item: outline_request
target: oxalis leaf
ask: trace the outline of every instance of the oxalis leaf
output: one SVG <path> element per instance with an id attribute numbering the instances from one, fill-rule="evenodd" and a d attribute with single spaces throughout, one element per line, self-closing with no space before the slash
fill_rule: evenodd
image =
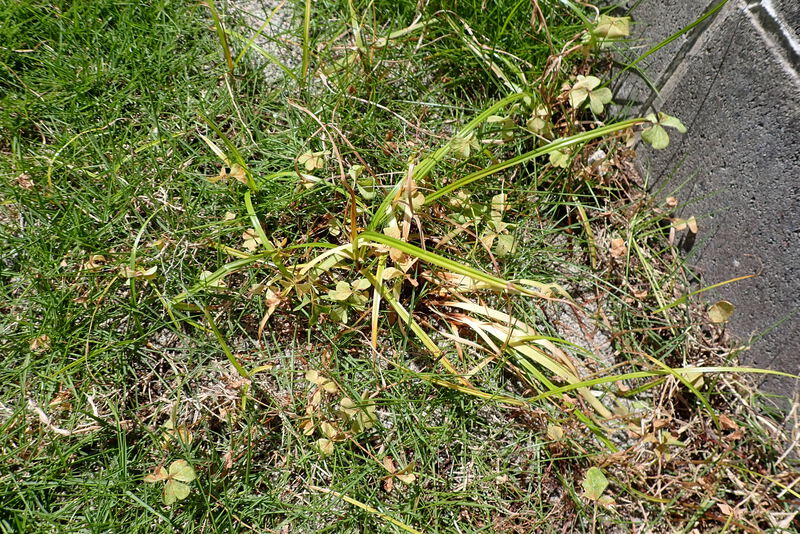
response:
<path id="1" fill-rule="evenodd" d="M 190 464 L 184 460 L 177 460 L 171 463 L 168 470 L 161 466 L 156 469 L 154 473 L 145 477 L 144 481 L 150 483 L 162 481 L 166 481 L 163 491 L 163 500 L 164 504 L 169 506 L 180 500 L 184 500 L 189 494 L 192 488 L 187 484 L 196 479 L 196 473 Z"/>
<path id="2" fill-rule="evenodd" d="M 597 115 L 603 112 L 605 104 L 611 103 L 612 97 L 612 92 L 607 88 L 598 88 L 602 82 L 600 79 L 594 76 L 586 76 L 578 75 L 576 83 L 572 87 L 569 92 L 569 101 L 571 106 L 576 109 L 585 102 L 588 97 L 592 112 Z"/>
<path id="3" fill-rule="evenodd" d="M 676 129 L 679 133 L 685 134 L 688 130 L 678 118 L 659 112 L 658 115 L 654 114 L 649 114 L 645 119 L 654 125 L 642 131 L 642 140 L 650 144 L 653 148 L 658 150 L 666 148 L 669 144 L 669 136 L 665 127 Z"/>

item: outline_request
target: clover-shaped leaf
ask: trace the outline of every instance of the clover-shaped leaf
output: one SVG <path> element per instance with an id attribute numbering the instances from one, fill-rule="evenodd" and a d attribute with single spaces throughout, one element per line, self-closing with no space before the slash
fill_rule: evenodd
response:
<path id="1" fill-rule="evenodd" d="M 336 285 L 335 289 L 329 290 L 327 295 L 329 299 L 336 301 L 345 301 L 353 295 L 353 291 L 350 284 L 345 281 L 339 281 Z"/>
<path id="2" fill-rule="evenodd" d="M 550 121 L 550 112 L 546 106 L 540 105 L 535 108 L 530 119 L 526 123 L 527 128 L 534 133 L 546 137 L 550 137 L 552 133 L 552 124 Z"/>
<path id="3" fill-rule="evenodd" d="M 595 28 L 592 33 L 596 36 L 607 39 L 626 37 L 630 35 L 630 17 L 615 17 L 607 15 L 601 15 Z"/>
<path id="4" fill-rule="evenodd" d="M 374 404 L 363 398 L 360 405 L 348 397 L 344 397 L 340 402 L 339 411 L 341 418 L 350 425 L 350 430 L 357 434 L 373 427 L 377 421 L 376 409 Z"/>
<path id="5" fill-rule="evenodd" d="M 480 145 L 474 132 L 470 132 L 464 136 L 456 135 L 451 142 L 451 151 L 459 157 L 463 159 L 469 158 L 472 151 L 476 151 L 480 150 Z"/>
<path id="6" fill-rule="evenodd" d="M 167 449 L 180 444 L 187 447 L 193 442 L 193 435 L 190 429 L 185 425 L 175 425 L 171 419 L 164 424 L 164 431 L 162 441 L 162 448 Z"/>
<path id="7" fill-rule="evenodd" d="M 669 144 L 669 136 L 665 127 L 669 127 L 674 129 L 683 134 L 687 133 L 687 129 L 679 119 L 662 112 L 656 114 L 650 114 L 645 118 L 654 125 L 642 131 L 642 139 L 654 148 L 659 150 L 666 148 Z"/>
<path id="8" fill-rule="evenodd" d="M 305 374 L 305 379 L 311 383 L 320 387 L 320 389 L 328 393 L 338 393 L 338 387 L 334 381 L 322 374 L 317 370 L 312 369 L 307 371 Z"/>
<path id="9" fill-rule="evenodd" d="M 506 141 L 511 140 L 514 135 L 514 130 L 516 127 L 516 123 L 510 117 L 504 116 L 492 115 L 487 118 L 487 124 L 495 124 L 501 128 L 501 134 Z"/>
<path id="10" fill-rule="evenodd" d="M 163 491 L 163 501 L 165 505 L 173 505 L 176 501 L 185 499 L 190 494 L 191 488 L 188 484 L 196 479 L 196 474 L 193 468 L 184 460 L 176 460 L 170 465 L 168 470 L 161 466 L 156 469 L 154 473 L 145 477 L 144 481 L 148 483 L 153 483 L 161 481 L 166 481 Z"/>
<path id="11" fill-rule="evenodd" d="M 569 91 L 569 98 L 570 104 L 573 108 L 577 108 L 585 102 L 588 98 L 592 112 L 597 115 L 603 112 L 604 105 L 610 103 L 612 99 L 612 94 L 609 88 L 597 88 L 602 83 L 599 78 L 592 76 L 586 76 L 578 75 L 576 82 Z"/>
<path id="12" fill-rule="evenodd" d="M 259 239 L 257 234 L 254 229 L 248 229 L 242 234 L 243 246 L 244 248 L 251 252 L 253 252 L 257 250 L 259 246 Z"/>
<path id="13" fill-rule="evenodd" d="M 325 157 L 330 153 L 327 151 L 322 151 L 318 152 L 307 152 L 300 155 L 297 159 L 298 164 L 303 165 L 308 172 L 318 168 L 323 168 L 325 164 Z"/>
<path id="14" fill-rule="evenodd" d="M 556 167 L 567 168 L 569 164 L 570 154 L 559 150 L 555 150 L 549 154 L 549 158 L 550 164 Z"/>
<path id="15" fill-rule="evenodd" d="M 497 240 L 494 249 L 496 255 L 502 257 L 510 254 L 514 252 L 516 248 L 516 242 L 513 235 L 507 234 L 501 234 L 497 236 Z"/>

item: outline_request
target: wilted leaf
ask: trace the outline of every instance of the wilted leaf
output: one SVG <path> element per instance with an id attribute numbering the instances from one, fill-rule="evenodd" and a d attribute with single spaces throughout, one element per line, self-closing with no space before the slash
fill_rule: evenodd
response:
<path id="1" fill-rule="evenodd" d="M 148 483 L 152 483 L 167 480 L 169 477 L 168 471 L 162 466 L 159 466 L 153 473 L 144 477 L 144 481 Z"/>
<path id="2" fill-rule="evenodd" d="M 464 137 L 460 136 L 455 136 L 451 143 L 451 151 L 459 157 L 463 159 L 469 158 L 472 152 L 480 150 L 480 145 L 474 132 L 471 132 Z"/>
<path id="3" fill-rule="evenodd" d="M 381 277 L 383 281 L 388 280 L 395 278 L 404 278 L 405 276 L 404 272 L 396 268 L 392 267 L 386 267 L 383 272 Z"/>
<path id="4" fill-rule="evenodd" d="M 225 180 L 229 178 L 233 178 L 241 183 L 247 185 L 247 181 L 246 172 L 244 168 L 237 164 L 234 164 L 230 167 L 223 167 L 217 176 L 209 179 L 210 183 L 216 183 Z"/>
<path id="5" fill-rule="evenodd" d="M 340 441 L 345 438 L 344 434 L 333 424 L 327 421 L 323 421 L 320 426 L 320 430 L 325 437 L 332 441 Z"/>
<path id="6" fill-rule="evenodd" d="M 586 497 L 595 501 L 599 500 L 608 485 L 608 481 L 602 470 L 596 467 L 591 467 L 587 472 L 582 484 Z"/>
<path id="7" fill-rule="evenodd" d="M 89 271 L 93 271 L 101 269 L 107 261 L 103 255 L 90 255 L 89 260 L 82 264 L 81 270 Z"/>
<path id="8" fill-rule="evenodd" d="M 730 301 L 722 300 L 710 307 L 708 314 L 711 321 L 718 324 L 727 322 L 735 311 L 735 307 Z"/>
<path id="9" fill-rule="evenodd" d="M 162 446 L 164 449 L 168 449 L 177 443 L 181 443 L 186 446 L 190 445 L 193 440 L 193 435 L 190 429 L 184 425 L 178 425 L 176 428 L 170 419 L 164 426 L 165 430 L 162 441 Z"/>
<path id="10" fill-rule="evenodd" d="M 320 387 L 320 389 L 328 393 L 334 393 L 338 392 L 338 387 L 334 381 L 320 373 L 319 371 L 311 369 L 305 373 L 305 379 L 310 382 Z"/>
<path id="11" fill-rule="evenodd" d="M 31 351 L 39 353 L 40 352 L 45 352 L 49 350 L 51 346 L 49 336 L 43 334 L 32 339 L 29 344 L 29 347 Z"/>
<path id="12" fill-rule="evenodd" d="M 688 228 L 692 233 L 698 233 L 698 227 L 697 222 L 694 216 L 692 216 L 687 219 L 683 219 L 677 218 L 672 220 L 672 225 L 675 230 L 681 231 Z"/>
<path id="13" fill-rule="evenodd" d="M 627 248 L 625 244 L 625 240 L 620 238 L 612 239 L 611 244 L 610 252 L 613 257 L 617 258 L 625 256 L 627 253 Z"/>
<path id="14" fill-rule="evenodd" d="M 547 427 L 547 438 L 556 441 L 563 439 L 565 434 L 563 429 L 560 425 L 549 424 Z"/>
<path id="15" fill-rule="evenodd" d="M 259 245 L 259 241 L 258 236 L 254 229 L 247 229 L 242 235 L 243 243 L 243 247 L 249 251 L 253 252 L 258 249 Z"/>
<path id="16" fill-rule="evenodd" d="M 316 441 L 316 446 L 320 453 L 324 456 L 330 456 L 334 451 L 334 442 L 326 438 L 321 438 Z"/>
<path id="17" fill-rule="evenodd" d="M 555 150 L 549 154 L 549 158 L 550 164 L 557 167 L 568 168 L 570 155 L 567 153 L 559 150 Z"/>
<path id="18" fill-rule="evenodd" d="M 324 157 L 328 155 L 329 151 L 323 151 L 319 152 L 306 152 L 297 157 L 298 164 L 303 165 L 307 171 L 312 171 L 318 168 L 323 168 L 325 164 Z"/>
<path id="19" fill-rule="evenodd" d="M 149 280 L 155 278 L 158 268 L 157 266 L 153 266 L 148 269 L 144 269 L 136 268 L 133 269 L 128 266 L 121 266 L 120 269 L 120 273 L 124 278 L 131 279 L 140 279 Z"/>
<path id="20" fill-rule="evenodd" d="M 31 178 L 27 174 L 23 173 L 18 175 L 16 179 L 16 184 L 23 189 L 28 190 L 32 190 L 35 184 Z"/>

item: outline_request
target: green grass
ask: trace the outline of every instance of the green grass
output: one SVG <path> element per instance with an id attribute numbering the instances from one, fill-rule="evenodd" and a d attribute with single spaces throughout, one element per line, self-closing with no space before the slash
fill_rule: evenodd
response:
<path id="1" fill-rule="evenodd" d="M 286 3 L 279 12 L 291 22 L 286 33 L 266 39 L 291 75 L 265 80 L 269 59 L 251 46 L 231 74 L 211 10 L 194 2 L 27 1 L 0 3 L 0 352 L 0 532 L 398 532 L 411 529 L 427 532 L 659 531 L 664 528 L 718 532 L 749 528 L 790 531 L 775 526 L 800 498 L 791 486 L 796 466 L 781 456 L 780 414 L 760 411 L 760 397 L 736 374 L 710 373 L 690 387 L 654 364 L 649 356 L 671 367 L 736 365 L 735 355 L 697 303 L 658 311 L 689 291 L 688 270 L 669 243 L 669 209 L 643 194 L 643 184 L 628 171 L 632 155 L 616 134 L 589 139 L 597 126 L 586 109 L 574 115 L 560 86 L 577 73 L 603 75 L 602 64 L 575 51 L 549 72 L 554 57 L 583 30 L 592 10 L 555 2 L 539 2 L 548 30 L 532 30 L 530 2 L 432 2 L 416 17 L 417 2 L 313 1 L 306 33 L 303 2 Z M 564 287 L 570 299 L 550 300 L 503 292 L 461 292 L 534 327 L 539 338 L 572 354 L 585 379 L 640 372 L 622 388 L 591 385 L 618 417 L 610 422 L 598 417 L 580 390 L 551 392 L 564 384 L 508 347 L 495 356 L 446 301 L 434 273 L 483 271 L 485 280 L 525 280 Z M 366 228 L 382 231 L 381 201 L 411 171 L 429 201 L 411 227 L 408 250 L 422 258 L 393 298 L 413 315 L 413 326 L 388 305 L 389 283 L 372 330 L 371 305 L 348 299 L 348 325 L 332 320 L 336 307 L 324 296 L 339 282 L 377 273 L 383 259 L 368 246 Z M 519 126 L 507 144 L 486 143 L 466 161 L 441 148 L 480 114 L 514 92 L 517 86 L 553 112 L 556 136 L 585 135 L 566 170 L 527 154 L 543 144 Z M 304 279 L 318 292 L 312 305 L 290 293 L 258 331 L 270 304 L 259 284 L 278 290 L 278 278 L 336 245 L 352 252 L 351 234 L 362 235 L 357 257 Z M 198 474 L 188 498 L 168 508 L 161 502 L 161 483 L 145 483 L 145 476 L 177 459 L 186 459 Z M 516 252 L 503 257 L 477 239 L 499 230 L 491 212 L 492 198 L 505 192 L 508 205 L 502 216 L 516 242 Z M 583 475 L 594 464 L 605 469 L 616 508 L 599 506 L 583 496 Z M 463 185 L 470 202 L 451 206 L 458 180 L 517 157 L 520 163 Z M 363 164 L 372 198 L 340 178 L 337 149 L 344 171 Z M 218 2 L 220 29 L 252 36 L 228 5 Z M 245 193 L 267 240 L 249 252 L 242 234 L 254 228 Z M 331 455 L 320 454 L 323 422 L 340 427 Z M 224 291 L 202 286 L 203 275 L 228 265 Z M 297 156 L 328 150 L 323 168 L 305 172 Z M 318 370 L 337 387 L 315 397 L 308 370 Z M 497 123 L 475 122 L 479 140 L 499 139 Z M 246 168 L 248 180 L 212 180 L 234 164 Z M 712 422 L 720 413 L 745 430 L 740 438 Z M 608 154 L 607 168 L 589 167 L 585 159 L 600 148 Z M 416 476 L 407 483 L 390 476 L 385 459 Z M 359 400 L 360 410 L 343 416 L 342 397 Z M 527 107 L 497 109 L 523 123 Z M 742 487 L 756 487 L 762 500 L 743 502 Z M 742 507 L 744 518 L 720 512 L 718 503 Z M 372 410 L 376 416 L 356 430 L 352 420 Z M 192 439 L 166 439 L 169 423 Z M 231 57 L 236 59 L 243 46 L 230 32 Z M 322 179 L 308 189 L 297 171 Z M 624 254 L 611 253 L 615 238 L 624 239 Z M 440 349 L 455 373 L 431 355 Z M 353 226 L 351 188 L 360 207 Z M 459 349 L 444 334 L 461 337 Z M 585 328 L 599 332 L 595 345 Z"/>

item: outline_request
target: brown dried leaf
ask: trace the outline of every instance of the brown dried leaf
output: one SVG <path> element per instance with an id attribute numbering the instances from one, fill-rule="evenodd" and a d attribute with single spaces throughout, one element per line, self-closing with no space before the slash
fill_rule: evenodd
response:
<path id="1" fill-rule="evenodd" d="M 625 256 L 627 253 L 627 248 L 625 244 L 625 240 L 620 238 L 612 239 L 610 251 L 612 257 L 619 258 Z"/>

